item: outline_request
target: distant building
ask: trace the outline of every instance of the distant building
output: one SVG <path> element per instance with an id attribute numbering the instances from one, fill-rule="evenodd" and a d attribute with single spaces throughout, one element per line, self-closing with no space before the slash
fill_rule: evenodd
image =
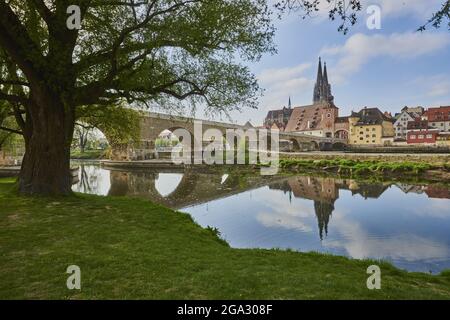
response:
<path id="1" fill-rule="evenodd" d="M 442 107 L 434 108 L 430 108 L 424 113 L 422 118 L 425 120 L 428 120 L 429 125 L 434 128 L 438 129 L 439 131 L 450 132 L 450 106 L 440 106 Z"/>
<path id="2" fill-rule="evenodd" d="M 439 130 L 429 126 L 428 120 L 422 120 L 418 119 L 414 121 L 409 121 L 407 127 L 407 144 L 435 144 L 439 134 Z"/>
<path id="3" fill-rule="evenodd" d="M 292 114 L 285 131 L 290 132 L 299 132 L 310 135 L 321 137 L 333 137 L 335 130 L 335 121 L 338 116 L 338 108 L 332 104 L 322 103 L 298 107 L 294 107 Z"/>
<path id="4" fill-rule="evenodd" d="M 291 103 L 291 99 L 289 97 L 288 107 L 283 107 L 282 109 L 269 111 L 265 119 L 264 124 L 264 128 L 269 129 L 273 129 L 277 130 L 284 131 L 288 123 L 292 113 Z"/>
<path id="5" fill-rule="evenodd" d="M 377 108 L 368 108 L 366 107 L 358 112 L 353 112 L 349 118 L 349 127 L 350 129 L 349 144 L 358 145 L 383 145 L 386 138 L 394 137 L 393 118 L 387 116 Z"/>
<path id="6" fill-rule="evenodd" d="M 323 73 L 322 74 L 322 69 L 321 58 L 319 58 L 318 70 L 314 89 L 313 98 L 313 104 L 318 104 L 322 103 L 329 104 L 334 104 L 334 98 L 331 92 L 331 86 L 328 81 L 326 62 L 325 61 Z"/>
<path id="7" fill-rule="evenodd" d="M 396 117 L 394 124 L 395 134 L 395 140 L 400 140 L 406 141 L 407 129 L 408 122 L 413 121 L 420 118 L 422 115 L 424 111 L 422 107 L 412 108 L 404 107 L 401 111 L 401 113 L 397 114 Z"/>

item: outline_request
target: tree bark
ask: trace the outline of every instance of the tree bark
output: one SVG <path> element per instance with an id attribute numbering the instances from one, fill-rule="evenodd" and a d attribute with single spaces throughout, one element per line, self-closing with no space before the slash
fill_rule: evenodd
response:
<path id="1" fill-rule="evenodd" d="M 42 96 L 33 97 L 33 103 L 28 109 L 26 125 L 24 132 L 25 148 L 25 153 L 19 178 L 19 192 L 26 194 L 53 195 L 65 195 L 71 193 L 72 176 L 70 170 L 70 147 L 72 139 L 74 127 L 74 115 L 73 108 L 69 107 L 57 98 L 44 95 Z"/>

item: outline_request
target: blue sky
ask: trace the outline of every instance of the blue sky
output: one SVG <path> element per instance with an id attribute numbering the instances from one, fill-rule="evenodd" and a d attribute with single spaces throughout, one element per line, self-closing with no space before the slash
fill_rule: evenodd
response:
<path id="1" fill-rule="evenodd" d="M 294 106 L 310 104 L 316 75 L 318 56 L 326 61 L 336 105 L 340 108 L 340 115 L 344 116 L 365 106 L 378 107 L 383 111 L 397 112 L 404 106 L 428 106 L 450 105 L 450 34 L 445 24 L 440 30 L 430 29 L 422 33 L 414 31 L 423 23 L 439 8 L 443 0 L 363 0 L 364 9 L 359 16 L 358 24 L 351 29 L 347 35 L 337 32 L 338 22 L 332 22 L 326 18 L 326 9 L 315 17 L 304 20 L 296 14 L 292 14 L 275 23 L 277 29 L 275 39 L 278 53 L 274 55 L 266 55 L 259 62 L 248 65 L 257 76 L 261 87 L 266 90 L 260 101 L 258 110 L 245 110 L 231 113 L 232 119 L 239 124 L 249 120 L 255 125 L 261 124 L 268 110 L 279 108 L 286 105 L 290 94 Z M 379 5 L 381 9 L 381 30 L 369 30 L 366 25 L 367 18 L 366 7 L 373 4 Z"/>

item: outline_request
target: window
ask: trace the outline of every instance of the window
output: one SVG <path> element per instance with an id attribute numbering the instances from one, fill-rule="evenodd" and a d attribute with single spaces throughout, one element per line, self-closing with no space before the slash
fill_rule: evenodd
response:
<path id="1" fill-rule="evenodd" d="M 326 118 L 331 118 L 331 114 L 329 113 L 328 112 L 326 116 L 328 117 Z"/>
<path id="2" fill-rule="evenodd" d="M 363 139 L 363 137 L 360 137 L 361 142 Z"/>
<path id="3" fill-rule="evenodd" d="M 376 134 L 372 134 L 372 137 L 375 138 L 376 136 Z"/>
<path id="4" fill-rule="evenodd" d="M 433 135 L 432 134 L 428 134 L 427 133 L 426 138 L 429 139 L 433 138 Z"/>
<path id="5" fill-rule="evenodd" d="M 366 131 L 369 131 L 369 128 L 366 128 Z"/>
<path id="6" fill-rule="evenodd" d="M 418 139 L 424 139 L 424 135 L 423 134 L 419 134 L 421 135 L 418 135 Z"/>
<path id="7" fill-rule="evenodd" d="M 372 143 L 375 143 L 375 140 L 372 140 Z"/>
<path id="8" fill-rule="evenodd" d="M 376 131 L 376 128 L 372 128 L 372 131 Z"/>
<path id="9" fill-rule="evenodd" d="M 416 135 L 410 135 L 410 139 L 415 140 L 416 139 Z"/>
<path id="10" fill-rule="evenodd" d="M 366 135 L 366 138 L 369 138 L 369 135 Z"/>

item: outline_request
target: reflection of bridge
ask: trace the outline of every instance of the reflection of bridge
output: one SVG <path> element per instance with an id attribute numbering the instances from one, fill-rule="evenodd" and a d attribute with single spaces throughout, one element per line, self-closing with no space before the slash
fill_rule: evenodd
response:
<path id="1" fill-rule="evenodd" d="M 147 198 L 154 202 L 176 209 L 204 203 L 261 187 L 286 178 L 271 176 L 243 176 L 237 173 L 211 174 L 190 170 L 170 168 L 166 170 L 158 169 L 158 171 L 141 170 L 131 171 L 121 171 L 111 170 L 110 176 L 111 182 L 111 188 L 108 195 L 119 196 L 134 196 Z M 156 183 L 163 173 L 178 173 L 181 179 L 170 194 L 163 195 L 157 190 Z"/>
<path id="2" fill-rule="evenodd" d="M 141 124 L 141 138 L 140 145 L 134 149 L 132 155 L 126 155 L 133 160 L 139 160 L 151 158 L 155 149 L 155 142 L 160 134 L 165 130 L 173 131 L 180 128 L 186 129 L 190 133 L 193 138 L 194 135 L 194 124 L 201 121 L 202 129 L 202 135 L 211 129 L 217 129 L 225 138 L 227 129 L 241 130 L 245 131 L 253 127 L 228 123 L 196 119 L 179 116 L 175 116 L 156 113 L 147 113 L 142 117 Z M 284 140 L 292 142 L 294 151 L 326 150 L 330 150 L 334 147 L 344 147 L 348 141 L 344 139 L 321 137 L 292 132 L 279 132 L 279 136 L 280 140 Z M 260 128 L 253 128 L 259 136 Z M 270 137 L 271 130 L 267 130 L 267 136 Z M 268 142 L 270 145 L 270 138 Z"/>

